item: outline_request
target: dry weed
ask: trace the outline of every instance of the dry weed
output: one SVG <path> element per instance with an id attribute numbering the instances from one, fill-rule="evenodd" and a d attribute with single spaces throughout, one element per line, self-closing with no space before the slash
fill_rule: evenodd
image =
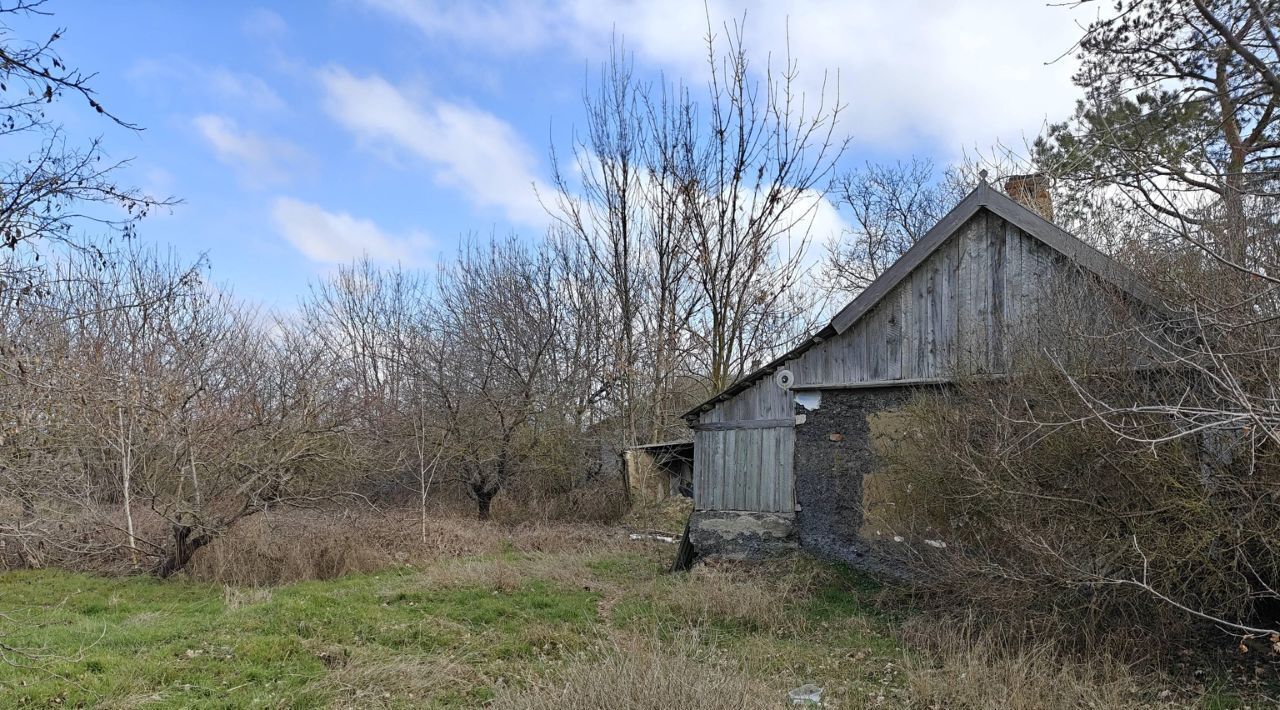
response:
<path id="1" fill-rule="evenodd" d="M 698 708 L 702 710 L 751 710 L 781 707 L 784 690 L 767 687 L 743 660 L 733 658 L 714 647 L 702 644 L 694 632 L 679 634 L 674 640 L 615 638 L 600 656 L 583 659 L 562 671 L 525 687 L 506 690 L 496 697 L 491 707 L 507 710 L 597 710 L 601 708 L 627 708 L 633 710 L 667 710 L 671 708 Z"/>
<path id="2" fill-rule="evenodd" d="M 1137 671 L 1110 656 L 1101 654 L 1091 658 L 1066 656 L 1050 643 L 1034 644 L 1012 641 L 988 631 L 974 633 L 972 624 L 955 625 L 939 624 L 932 629 L 923 652 L 904 657 L 901 666 L 908 707 L 966 710 L 1032 710 L 1179 707 L 1171 701 L 1153 702 L 1149 679 L 1144 682 Z"/>
<path id="3" fill-rule="evenodd" d="M 780 561 L 761 565 L 744 566 L 732 564 L 700 565 L 688 574 L 675 579 L 663 600 L 675 617 L 691 625 L 699 625 L 709 622 L 731 622 L 752 630 L 764 630 L 784 632 L 800 632 L 807 622 L 803 616 L 783 613 L 786 607 L 809 596 L 817 581 L 817 575 L 811 567 L 792 561 Z"/>
<path id="4" fill-rule="evenodd" d="M 449 587 L 476 587 L 502 592 L 512 592 L 532 581 L 552 582 L 565 587 L 581 586 L 591 575 L 586 563 L 590 560 L 578 555 L 561 553 L 551 554 L 534 553 L 516 558 L 505 558 L 469 559 L 435 565 L 425 570 L 416 577 L 416 582 L 430 588 Z"/>
<path id="5" fill-rule="evenodd" d="M 445 560 L 504 553 L 559 554 L 618 551 L 635 547 L 620 529 L 587 524 L 552 523 L 511 526 L 465 518 L 431 518 L 425 527 L 412 511 L 287 511 L 264 513 L 245 520 L 195 555 L 188 572 L 195 579 L 237 586 L 271 585 L 305 580 L 328 579 L 347 574 L 375 571 L 397 565 L 426 566 Z"/>
<path id="6" fill-rule="evenodd" d="M 198 551 L 187 572 L 195 579 L 237 586 L 261 586 L 308 580 L 332 579 L 346 574 L 375 571 L 394 564 L 389 556 L 366 541 L 355 531 L 343 525 L 342 521 L 319 516 L 288 515 L 280 516 L 263 514 L 246 519 L 212 544 Z"/>
<path id="7" fill-rule="evenodd" d="M 429 703 L 431 698 L 453 691 L 461 692 L 480 682 L 472 670 L 443 656 L 379 658 L 361 655 L 349 655 L 347 651 L 338 649 L 318 654 L 329 668 L 318 685 L 333 694 L 332 708 L 383 708 L 417 706 Z"/>
<path id="8" fill-rule="evenodd" d="M 270 588 L 260 587 L 238 587 L 225 585 L 223 596 L 225 606 L 228 610 L 232 610 L 263 603 L 270 601 L 272 594 Z"/>

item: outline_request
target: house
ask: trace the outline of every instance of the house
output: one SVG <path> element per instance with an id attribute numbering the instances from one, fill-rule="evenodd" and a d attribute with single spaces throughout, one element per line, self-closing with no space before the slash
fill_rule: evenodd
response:
<path id="1" fill-rule="evenodd" d="M 861 558 L 871 543 L 863 527 L 868 503 L 863 492 L 878 466 L 873 444 L 873 423 L 888 416 L 919 388 L 944 386 L 957 376 L 998 375 L 1012 369 L 1011 333 L 1033 331 L 1039 320 L 1047 282 L 1087 284 L 1082 293 L 1098 293 L 1097 285 L 1126 303 L 1158 305 L 1159 299 L 1122 266 L 1023 205 L 1049 212 L 1043 178 L 1019 175 L 1005 186 L 1021 203 L 982 182 L 914 246 L 820 330 L 793 350 L 751 373 L 684 415 L 694 434 L 693 473 L 694 512 L 689 523 L 689 539 L 700 555 L 748 558 L 766 557 L 799 546 L 826 556 L 850 560 Z"/>

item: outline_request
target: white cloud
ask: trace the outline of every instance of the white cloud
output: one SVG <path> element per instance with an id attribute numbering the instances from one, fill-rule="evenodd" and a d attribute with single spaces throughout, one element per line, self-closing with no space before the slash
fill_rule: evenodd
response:
<path id="1" fill-rule="evenodd" d="M 862 146 L 887 150 L 942 148 L 955 154 L 963 147 L 986 146 L 998 139 L 1016 145 L 1040 129 L 1045 119 L 1066 117 L 1078 92 L 1069 81 L 1075 65 L 1070 58 L 1053 62 L 1078 39 L 1081 11 L 1024 0 L 968 0 L 952 2 L 929 0 L 800 0 L 784 3 L 756 0 L 708 0 L 712 29 L 723 41 L 726 23 L 746 17 L 746 44 L 760 71 L 770 56 L 776 69 L 790 51 L 801 72 L 798 82 L 813 103 L 826 80 L 848 106 L 844 124 Z M 705 78 L 707 18 L 703 3 L 680 0 L 585 0 L 456 4 L 432 0 L 365 0 L 366 4 L 405 20 L 432 38 L 470 43 L 489 51 L 569 50 L 595 62 L 605 57 L 613 34 L 620 36 L 641 62 L 679 75 L 696 84 Z"/>
<path id="2" fill-rule="evenodd" d="M 285 20 L 275 11 L 260 7 L 252 9 L 246 16 L 242 23 L 242 30 L 249 36 L 264 39 L 277 39 L 288 32 L 288 26 Z"/>
<path id="3" fill-rule="evenodd" d="M 483 110 L 432 97 L 416 100 L 378 76 L 358 77 L 338 67 L 321 72 L 326 110 L 333 118 L 363 141 L 390 146 L 410 153 L 432 165 L 438 182 L 458 189 L 476 206 L 500 208 L 511 221 L 529 224 L 544 224 L 547 218 L 534 193 L 536 159 L 513 128 L 500 118 Z"/>
<path id="4" fill-rule="evenodd" d="M 206 82 L 221 100 L 233 103 L 240 108 L 248 108 L 265 112 L 275 112 L 285 109 L 285 103 L 275 90 L 262 79 L 251 74 L 234 72 L 223 68 L 208 71 Z"/>
<path id="5" fill-rule="evenodd" d="M 129 77 L 137 83 L 142 91 L 153 92 L 169 100 L 180 95 L 184 98 L 194 98 L 203 103 L 215 103 L 221 107 L 231 102 L 239 112 L 275 113 L 284 111 L 288 106 L 271 85 L 259 76 L 250 73 L 234 71 L 223 67 L 207 67 L 180 57 L 169 56 L 163 59 L 144 59 L 135 63 L 128 72 Z"/>
<path id="6" fill-rule="evenodd" d="M 364 255 L 375 262 L 415 264 L 419 253 L 430 245 L 430 241 L 425 235 L 414 233 L 403 236 L 388 234 L 371 220 L 358 218 L 344 212 L 331 212 L 317 205 L 286 197 L 275 199 L 270 216 L 278 232 L 292 245 L 312 261 L 333 264 L 347 263 Z"/>
<path id="7" fill-rule="evenodd" d="M 222 162 L 236 169 L 247 183 L 257 185 L 285 182 L 291 179 L 307 163 L 307 155 L 293 143 L 279 139 L 269 139 L 241 129 L 234 120 L 214 114 L 204 114 L 194 118 L 192 122 L 194 126 Z"/>
<path id="8" fill-rule="evenodd" d="M 399 17 L 428 35 L 447 36 L 466 42 L 487 43 L 491 38 L 500 37 L 504 42 L 492 48 L 499 51 L 524 51 L 544 46 L 547 39 L 546 24 L 556 21 L 556 14 L 550 6 L 531 1 L 506 4 L 480 1 L 456 2 L 438 2 L 434 0 L 364 0 L 369 6 Z"/>

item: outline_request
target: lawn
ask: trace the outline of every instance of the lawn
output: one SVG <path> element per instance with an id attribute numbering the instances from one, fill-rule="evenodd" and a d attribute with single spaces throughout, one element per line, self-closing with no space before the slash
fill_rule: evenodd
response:
<path id="1" fill-rule="evenodd" d="M 804 561 L 781 564 L 772 570 L 709 569 L 692 575 L 664 575 L 671 546 L 636 543 L 633 550 L 501 553 L 435 561 L 426 565 L 269 588 L 235 588 L 181 580 L 161 581 L 145 577 L 107 578 L 48 570 L 0 574 L 0 599 L 7 664 L 0 665 L 0 707 L 473 707 L 488 702 L 500 707 L 558 707 L 557 695 L 591 677 L 630 678 L 633 685 L 654 682 L 665 672 L 742 694 L 739 702 L 720 693 L 711 700 L 734 706 L 780 707 L 788 689 L 810 681 L 822 686 L 833 706 L 873 704 L 894 686 L 898 650 L 888 620 L 869 606 L 870 582 L 842 569 Z M 578 688 L 581 693 L 618 691 Z"/>

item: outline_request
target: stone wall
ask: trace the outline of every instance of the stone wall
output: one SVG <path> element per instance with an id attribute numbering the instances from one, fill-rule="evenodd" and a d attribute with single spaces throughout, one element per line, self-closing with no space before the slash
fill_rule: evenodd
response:
<path id="1" fill-rule="evenodd" d="M 875 436 L 871 422 L 888 410 L 899 408 L 911 399 L 912 387 L 884 387 L 822 391 L 820 398 L 811 397 L 795 411 L 804 416 L 804 421 L 796 427 L 795 464 L 797 513 L 796 531 L 800 544 L 816 554 L 866 566 L 872 543 L 864 533 L 864 491 L 868 480 L 882 465 L 875 451 Z"/>

